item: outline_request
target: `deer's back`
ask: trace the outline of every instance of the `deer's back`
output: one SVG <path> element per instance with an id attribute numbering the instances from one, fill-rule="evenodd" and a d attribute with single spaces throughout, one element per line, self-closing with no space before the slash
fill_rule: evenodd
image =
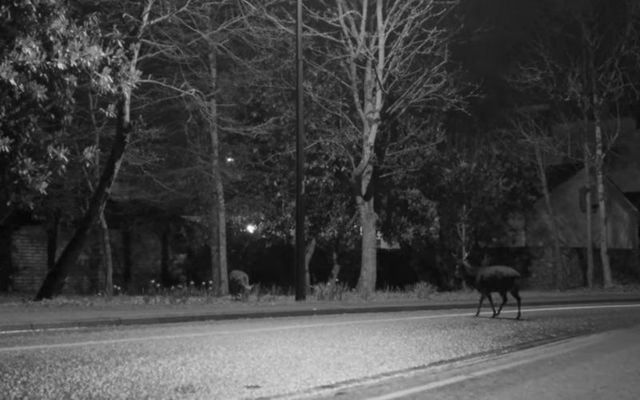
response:
<path id="1" fill-rule="evenodd" d="M 479 268 L 476 274 L 476 286 L 480 289 L 496 292 L 509 290 L 516 286 L 518 281 L 521 276 L 516 270 L 511 267 L 498 265 L 496 266 L 488 266 Z"/>
<path id="2" fill-rule="evenodd" d="M 249 284 L 249 279 L 248 274 L 243 271 L 239 270 L 231 270 L 229 274 L 229 280 L 243 284 Z"/>

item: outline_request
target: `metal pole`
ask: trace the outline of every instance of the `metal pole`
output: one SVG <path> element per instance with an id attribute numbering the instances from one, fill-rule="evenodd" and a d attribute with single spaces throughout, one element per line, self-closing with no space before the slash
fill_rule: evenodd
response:
<path id="1" fill-rule="evenodd" d="M 296 227 L 295 250 L 295 297 L 296 301 L 305 300 L 306 296 L 305 257 L 305 241 L 304 228 L 305 224 L 304 195 L 304 186 L 303 182 L 304 174 L 304 145 L 305 141 L 303 113 L 303 66 L 302 43 L 302 0 L 297 0 L 296 37 L 296 92 L 297 96 L 296 105 L 297 134 L 296 139 Z"/>

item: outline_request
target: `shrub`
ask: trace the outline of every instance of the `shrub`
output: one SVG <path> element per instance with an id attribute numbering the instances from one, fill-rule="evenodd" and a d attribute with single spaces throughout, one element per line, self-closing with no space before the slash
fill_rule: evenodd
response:
<path id="1" fill-rule="evenodd" d="M 336 282 L 320 283 L 312 286 L 312 290 L 311 294 L 316 298 L 314 299 L 320 301 L 324 300 L 328 300 L 332 301 L 337 300 L 342 300 L 345 295 L 351 291 L 349 287 L 344 283 L 337 281 Z"/>
<path id="2" fill-rule="evenodd" d="M 433 296 L 438 291 L 436 286 L 424 281 L 420 281 L 414 285 L 412 285 L 406 288 L 406 292 L 412 293 L 415 298 L 422 299 L 427 299 Z"/>

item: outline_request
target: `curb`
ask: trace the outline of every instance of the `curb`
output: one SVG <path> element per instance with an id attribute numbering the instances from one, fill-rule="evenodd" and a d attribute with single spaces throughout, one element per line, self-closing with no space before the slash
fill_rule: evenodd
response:
<path id="1" fill-rule="evenodd" d="M 178 315 L 115 317 L 47 322 L 33 322 L 10 325 L 0 326 L 0 334 L 7 334 L 31 331 L 65 330 L 115 326 L 153 325 L 160 324 L 217 321 L 248 319 L 275 318 L 350 314 L 421 311 L 430 311 L 473 308 L 478 307 L 476 302 L 460 302 L 458 303 L 416 304 L 382 305 L 362 305 L 339 307 L 319 307 L 296 309 L 256 311 L 242 312 L 219 312 Z M 533 299 L 526 302 L 526 306 L 560 305 L 567 304 L 620 303 L 640 302 L 640 295 L 597 298 Z"/>

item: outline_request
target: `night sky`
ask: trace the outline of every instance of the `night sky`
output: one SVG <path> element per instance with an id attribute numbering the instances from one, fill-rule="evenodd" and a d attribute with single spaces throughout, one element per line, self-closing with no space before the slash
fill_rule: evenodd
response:
<path id="1" fill-rule="evenodd" d="M 455 59 L 460 62 L 469 74 L 469 79 L 476 82 L 482 82 L 482 97 L 471 101 L 471 111 L 479 123 L 488 123 L 504 107 L 510 103 L 508 87 L 504 80 L 504 75 L 514 60 L 515 55 L 531 36 L 534 29 L 535 18 L 541 11 L 541 0 L 464 0 L 462 4 L 464 16 L 458 43 L 452 48 Z"/>
<path id="2" fill-rule="evenodd" d="M 474 123 L 482 127 L 491 126 L 502 110 L 514 104 L 513 93 L 505 82 L 505 75 L 533 37 L 544 30 L 555 31 L 559 34 L 565 29 L 558 26 L 558 22 L 576 12 L 591 9 L 593 19 L 589 23 L 596 23 L 593 28 L 604 34 L 604 39 L 616 40 L 616 27 L 621 27 L 628 18 L 629 6 L 634 3 L 625 0 L 462 0 L 461 7 L 462 22 L 458 25 L 459 31 L 458 40 L 452 48 L 454 57 L 468 73 L 470 82 L 481 82 L 482 97 L 472 100 L 470 110 L 473 115 Z M 636 117 L 637 102 L 634 100 L 623 106 Z"/>

